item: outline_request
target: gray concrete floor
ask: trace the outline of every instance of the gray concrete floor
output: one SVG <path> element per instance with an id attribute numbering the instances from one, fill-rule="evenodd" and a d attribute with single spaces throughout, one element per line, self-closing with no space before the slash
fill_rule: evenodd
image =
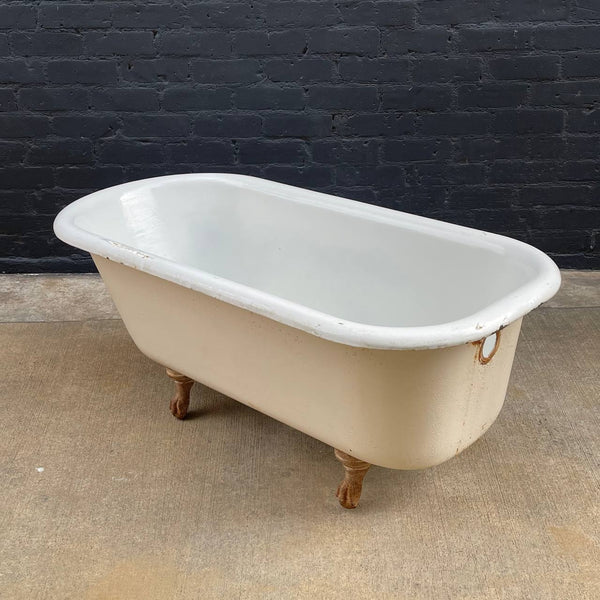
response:
<path id="1" fill-rule="evenodd" d="M 0 598 L 179 599 L 282 598 L 435 599 L 600 598 L 599 479 L 600 273 L 564 272 L 561 293 L 525 319 L 505 406 L 495 425 L 481 439 L 459 456 L 433 469 L 409 473 L 373 467 L 366 477 L 362 503 L 354 512 L 340 509 L 333 494 L 342 470 L 327 446 L 198 384 L 193 388 L 191 418 L 179 423 L 166 409 L 172 389 L 161 368 L 140 354 L 132 344 L 98 276 L 0 276 L 0 356 L 3 368 L 0 396 Z"/>

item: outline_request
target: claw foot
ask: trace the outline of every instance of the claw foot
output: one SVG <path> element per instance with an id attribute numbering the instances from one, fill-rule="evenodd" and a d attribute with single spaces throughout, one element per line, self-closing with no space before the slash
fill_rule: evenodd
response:
<path id="1" fill-rule="evenodd" d="M 167 368 L 166 371 L 168 376 L 175 382 L 176 388 L 176 393 L 170 402 L 170 411 L 177 419 L 183 419 L 186 417 L 190 400 L 190 391 L 195 381 L 190 378 L 177 372 Z"/>
<path id="2" fill-rule="evenodd" d="M 335 449 L 335 457 L 343 464 L 345 471 L 345 475 L 344 479 L 337 488 L 336 495 L 342 507 L 349 509 L 356 508 L 359 502 L 362 490 L 363 480 L 367 471 L 371 467 L 370 463 L 355 458 L 339 450 Z"/>

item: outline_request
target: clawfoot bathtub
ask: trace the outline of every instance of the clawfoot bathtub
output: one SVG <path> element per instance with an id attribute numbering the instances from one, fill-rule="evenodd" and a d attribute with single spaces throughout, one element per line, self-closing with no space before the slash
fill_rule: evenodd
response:
<path id="1" fill-rule="evenodd" d="M 177 388 L 170 409 L 180 419 L 185 417 L 193 381 L 199 381 L 332 446 L 346 473 L 337 493 L 340 503 L 349 509 L 357 506 L 364 476 L 371 464 L 398 469 L 418 469 L 439 464 L 464 450 L 489 428 L 502 408 L 523 315 L 554 295 L 560 284 L 559 270 L 547 256 L 532 247 L 509 238 L 250 177 L 224 174 L 190 174 L 155 178 L 121 185 L 91 194 L 66 207 L 55 220 L 55 233 L 64 241 L 90 252 L 137 347 L 149 357 L 166 367 Z"/>

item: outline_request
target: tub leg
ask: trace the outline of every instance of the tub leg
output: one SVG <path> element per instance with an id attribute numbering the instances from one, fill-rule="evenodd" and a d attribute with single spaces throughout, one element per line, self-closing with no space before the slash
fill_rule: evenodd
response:
<path id="1" fill-rule="evenodd" d="M 343 464 L 345 471 L 345 477 L 338 487 L 336 495 L 341 505 L 346 509 L 356 508 L 359 502 L 362 490 L 362 483 L 367 471 L 371 467 L 370 463 L 357 459 L 335 448 L 335 457 Z"/>
<path id="2" fill-rule="evenodd" d="M 167 368 L 166 371 L 168 376 L 175 382 L 176 388 L 176 393 L 170 402 L 170 409 L 172 414 L 179 419 L 184 419 L 187 413 L 190 399 L 190 392 L 194 382 L 195 381 L 190 378 L 177 372 Z"/>

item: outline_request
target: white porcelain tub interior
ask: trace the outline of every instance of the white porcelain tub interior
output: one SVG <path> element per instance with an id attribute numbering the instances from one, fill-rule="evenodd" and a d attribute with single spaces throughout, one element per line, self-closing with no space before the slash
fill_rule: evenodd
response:
<path id="1" fill-rule="evenodd" d="M 73 216 L 72 225 L 91 238 L 103 238 L 118 247 L 120 260 L 152 272 L 152 258 L 170 262 L 179 269 L 178 281 L 185 284 L 186 274 L 205 275 L 200 291 L 216 295 L 228 284 L 239 284 L 234 303 L 337 341 L 374 347 L 432 347 L 480 339 L 526 313 L 555 292 L 552 274 L 557 268 L 541 253 L 516 241 L 486 233 L 248 177 L 223 175 L 159 178 L 123 187 L 121 193 L 105 191 L 89 198 L 85 210 Z M 187 278 L 194 289 L 194 277 Z"/>

